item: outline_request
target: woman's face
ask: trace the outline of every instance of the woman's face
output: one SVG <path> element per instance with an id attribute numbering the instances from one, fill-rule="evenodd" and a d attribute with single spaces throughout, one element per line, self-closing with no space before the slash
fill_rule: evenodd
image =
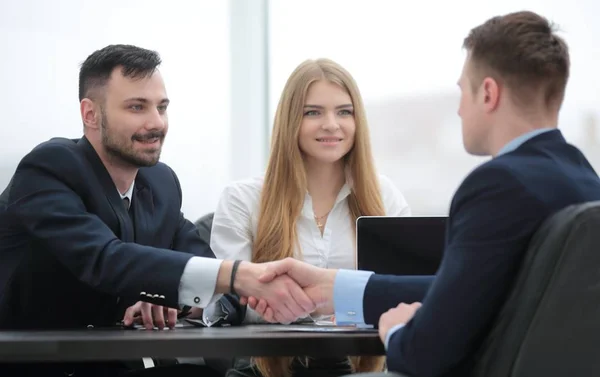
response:
<path id="1" fill-rule="evenodd" d="M 354 110 L 350 95 L 338 85 L 325 80 L 320 80 L 311 84 L 307 93 L 299 135 L 299 146 L 305 158 L 311 162 L 328 163 L 335 163 L 342 159 L 352 148 L 354 144 L 355 126 Z"/>

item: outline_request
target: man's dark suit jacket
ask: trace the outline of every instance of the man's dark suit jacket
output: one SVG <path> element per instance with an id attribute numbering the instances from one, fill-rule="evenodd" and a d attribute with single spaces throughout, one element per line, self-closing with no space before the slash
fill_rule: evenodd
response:
<path id="1" fill-rule="evenodd" d="M 366 323 L 377 324 L 382 313 L 402 302 L 421 301 L 425 295 L 422 305 L 412 320 L 390 337 L 387 355 L 388 369 L 414 376 L 468 376 L 469 356 L 473 355 L 487 333 L 492 321 L 504 301 L 531 238 L 543 220 L 561 209 L 570 205 L 600 199 L 600 181 L 596 173 L 579 150 L 566 142 L 559 130 L 553 130 L 531 138 L 516 149 L 486 162 L 468 175 L 455 194 L 450 209 L 444 258 L 430 288 L 427 279 L 373 275 L 366 286 L 363 304 Z"/>
<path id="2" fill-rule="evenodd" d="M 175 308 L 179 307 L 178 290 L 185 265 L 193 255 L 214 258 L 211 248 L 200 237 L 195 226 L 184 218 L 181 212 L 182 195 L 178 178 L 167 165 L 160 163 L 152 167 L 141 168 L 136 176 L 130 212 L 125 207 L 115 185 L 87 138 L 76 140 L 55 138 L 38 146 L 22 159 L 9 186 L 0 198 L 0 329 L 63 329 L 113 326 L 122 319 L 125 309 L 140 300 Z"/>

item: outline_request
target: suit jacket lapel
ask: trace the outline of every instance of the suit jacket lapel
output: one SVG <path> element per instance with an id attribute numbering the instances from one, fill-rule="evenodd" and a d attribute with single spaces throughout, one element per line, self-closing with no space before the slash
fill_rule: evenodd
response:
<path id="1" fill-rule="evenodd" d="M 83 151 L 95 175 L 98 180 L 107 199 L 114 213 L 118 220 L 120 226 L 121 240 L 127 242 L 134 242 L 134 232 L 133 225 L 126 209 L 119 194 L 115 184 L 96 152 L 84 135 L 77 143 Z"/>
<path id="2" fill-rule="evenodd" d="M 135 236 L 135 242 L 140 244 L 151 245 L 154 239 L 154 235 L 149 226 L 153 215 L 154 207 L 152 190 L 144 179 L 142 170 L 140 170 L 137 176 L 133 195 L 132 208 L 134 218 Z"/>

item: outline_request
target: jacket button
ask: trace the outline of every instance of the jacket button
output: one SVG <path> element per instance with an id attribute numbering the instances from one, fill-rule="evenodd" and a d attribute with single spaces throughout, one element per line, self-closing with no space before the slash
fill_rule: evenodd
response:
<path id="1" fill-rule="evenodd" d="M 194 300 L 194 302 L 197 304 L 201 302 L 199 301 L 201 301 L 199 297 L 195 297 Z"/>

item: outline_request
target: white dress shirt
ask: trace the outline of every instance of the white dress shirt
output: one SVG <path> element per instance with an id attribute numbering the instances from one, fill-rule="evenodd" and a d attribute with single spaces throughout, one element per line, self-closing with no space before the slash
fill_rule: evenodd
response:
<path id="1" fill-rule="evenodd" d="M 131 204 L 133 191 L 134 189 L 135 180 L 124 194 L 122 194 L 117 190 L 118 191 L 121 198 L 122 199 L 123 199 L 127 198 L 129 201 L 129 207 Z"/>
<path id="2" fill-rule="evenodd" d="M 311 196 L 307 193 L 305 197 L 303 207 L 297 223 L 297 234 L 301 250 L 296 250 L 295 257 L 311 264 L 325 268 L 356 269 L 355 238 L 351 216 L 347 200 L 350 190 L 349 184 L 345 184 L 340 191 L 333 208 L 329 212 L 322 236 L 315 221 Z M 232 260 L 252 260 L 252 245 L 256 235 L 263 178 L 258 177 L 236 182 L 226 187 L 219 200 L 213 221 L 210 246 L 217 258 Z M 411 211 L 403 195 L 386 176 L 379 176 L 381 193 L 386 216 L 410 216 Z M 249 309 L 246 322 L 254 322 L 259 318 Z"/>

